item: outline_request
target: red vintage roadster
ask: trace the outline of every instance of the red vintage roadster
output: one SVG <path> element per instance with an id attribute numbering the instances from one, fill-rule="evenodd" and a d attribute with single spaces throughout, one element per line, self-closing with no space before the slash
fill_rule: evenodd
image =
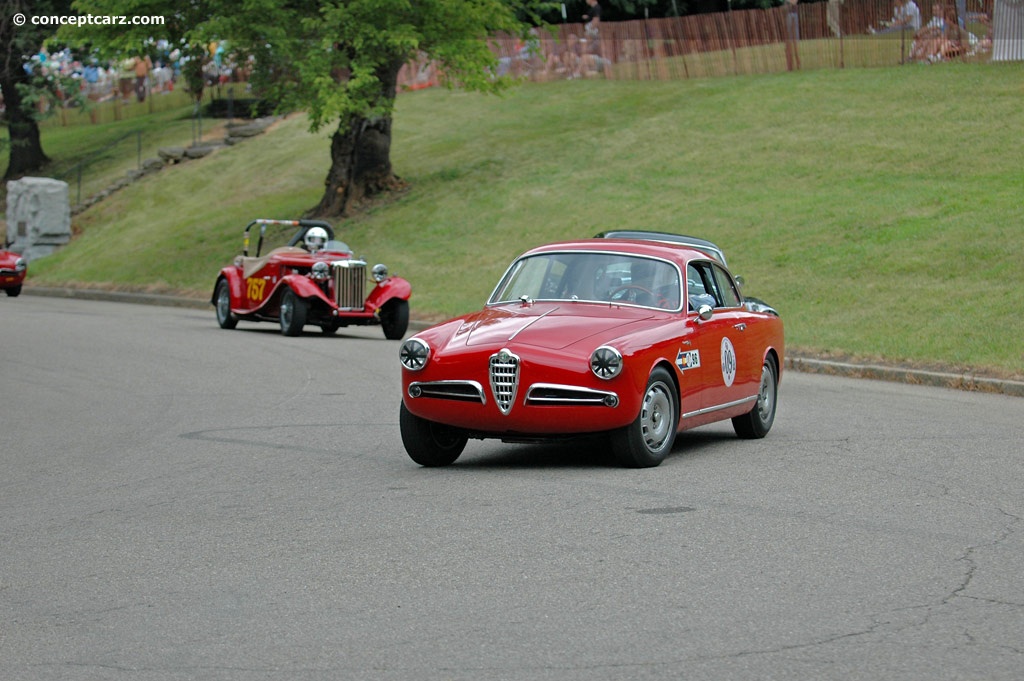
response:
<path id="1" fill-rule="evenodd" d="M 27 262 L 18 253 L 4 249 L 0 249 L 0 287 L 8 297 L 16 297 L 21 293 L 22 287 L 27 274 Z"/>
<path id="2" fill-rule="evenodd" d="M 620 463 L 630 467 L 656 467 L 671 450 L 677 432 L 729 418 L 740 438 L 763 438 L 773 426 L 784 355 L 783 322 L 772 307 L 746 303 L 735 278 L 715 255 L 690 245 L 646 239 L 599 238 L 552 244 L 533 249 L 514 260 L 482 310 L 456 318 L 411 336 L 400 348 L 402 371 L 401 436 L 411 459 L 424 466 L 445 466 L 457 460 L 469 438 L 497 438 L 507 441 L 534 441 L 603 433 Z"/>
<path id="3" fill-rule="evenodd" d="M 232 265 L 221 270 L 216 281 L 211 301 L 221 328 L 234 329 L 240 321 L 277 321 L 283 334 L 290 336 L 300 335 L 307 324 L 318 325 L 325 334 L 334 334 L 340 326 L 380 324 L 387 339 L 402 339 L 408 327 L 411 285 L 401 277 L 390 276 L 386 267 L 379 263 L 367 271 L 367 263 L 355 257 L 348 245 L 335 239 L 334 229 L 326 222 L 311 220 L 279 220 L 257 219 L 246 225 L 243 250 Z M 282 227 L 292 235 L 282 246 L 277 234 Z M 250 255 L 250 247 L 253 237 L 257 241 Z M 368 282 L 373 284 L 370 292 L 366 292 Z"/>

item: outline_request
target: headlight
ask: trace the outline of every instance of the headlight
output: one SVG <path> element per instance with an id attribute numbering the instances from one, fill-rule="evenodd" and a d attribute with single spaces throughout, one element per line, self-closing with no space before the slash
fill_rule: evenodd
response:
<path id="1" fill-rule="evenodd" d="M 27 264 L 24 258 L 17 258 L 15 265 L 15 272 L 21 272 L 26 270 Z"/>
<path id="2" fill-rule="evenodd" d="M 615 348 L 608 346 L 601 346 L 592 353 L 590 360 L 590 366 L 591 370 L 598 378 L 605 379 L 610 379 L 616 376 L 621 372 L 622 366 L 622 356 Z"/>
<path id="3" fill-rule="evenodd" d="M 324 281 L 330 278 L 330 268 L 327 262 L 320 261 L 313 264 L 312 269 L 312 278 L 318 281 Z"/>
<path id="4" fill-rule="evenodd" d="M 430 352 L 429 346 L 424 342 L 416 338 L 411 338 L 404 342 L 400 349 L 400 361 L 405 368 L 414 371 L 421 370 L 426 364 L 428 360 Z"/>
<path id="5" fill-rule="evenodd" d="M 377 264 L 372 267 L 371 273 L 372 277 L 376 282 L 380 282 L 388 277 L 388 268 L 383 264 Z"/>

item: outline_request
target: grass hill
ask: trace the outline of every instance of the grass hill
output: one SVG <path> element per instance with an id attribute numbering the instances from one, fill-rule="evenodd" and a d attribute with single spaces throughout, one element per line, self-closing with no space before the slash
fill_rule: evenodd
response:
<path id="1" fill-rule="evenodd" d="M 1024 377 L 1024 324 L 1020 310 L 1024 281 L 1024 200 L 1019 138 L 1024 125 L 1024 64 L 991 65 L 951 64 L 883 69 L 837 70 L 673 82 L 575 81 L 524 85 L 502 98 L 433 89 L 399 96 L 391 155 L 395 169 L 409 184 L 408 191 L 336 226 L 344 239 L 369 261 L 383 261 L 414 284 L 413 316 L 435 319 L 478 308 L 512 257 L 532 245 L 622 227 L 675 231 L 710 238 L 725 249 L 733 270 L 746 278 L 748 292 L 772 302 L 786 320 L 788 346 L 806 352 Z M 31 264 L 30 285 L 70 284 L 182 292 L 208 297 L 217 270 L 241 250 L 241 229 L 253 217 L 295 218 L 317 202 L 328 165 L 328 133 L 310 134 L 303 116 L 292 116 L 259 138 L 144 179 L 75 218 L 80 234 L 63 252 Z"/>

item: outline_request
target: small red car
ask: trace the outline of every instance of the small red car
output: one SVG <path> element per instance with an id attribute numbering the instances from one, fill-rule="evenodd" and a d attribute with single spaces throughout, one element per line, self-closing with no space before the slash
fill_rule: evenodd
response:
<path id="1" fill-rule="evenodd" d="M 16 297 L 21 293 L 22 287 L 27 274 L 27 262 L 17 253 L 5 249 L 7 244 L 4 249 L 0 249 L 0 289 L 4 290 L 5 294 L 10 297 Z"/>
<path id="2" fill-rule="evenodd" d="M 528 442 L 603 433 L 620 463 L 630 467 L 656 466 L 670 453 L 677 432 L 730 418 L 739 437 L 763 438 L 773 425 L 784 358 L 783 321 L 771 307 L 746 302 L 732 273 L 709 251 L 689 245 L 646 239 L 595 238 L 547 245 L 528 251 L 513 262 L 482 310 L 436 325 L 407 339 L 400 348 L 402 372 L 401 436 L 409 457 L 423 466 L 444 466 L 456 461 L 470 437 Z"/>
<path id="3" fill-rule="evenodd" d="M 233 329 L 239 321 L 278 321 L 283 335 L 299 336 L 306 324 L 318 325 L 325 334 L 334 334 L 340 326 L 380 324 L 387 339 L 398 340 L 405 335 L 409 322 L 410 283 L 400 277 L 390 276 L 386 267 L 379 263 L 367 271 L 367 262 L 357 258 L 346 244 L 335 239 L 334 229 L 327 222 L 312 220 L 279 220 L 257 219 L 246 225 L 243 252 L 232 265 L 221 270 L 216 281 L 211 301 L 221 328 Z M 255 231 L 257 240 L 254 251 L 250 256 L 250 240 Z M 280 236 L 282 228 L 287 228 L 290 238 Z M 371 276 L 372 288 L 366 291 Z"/>

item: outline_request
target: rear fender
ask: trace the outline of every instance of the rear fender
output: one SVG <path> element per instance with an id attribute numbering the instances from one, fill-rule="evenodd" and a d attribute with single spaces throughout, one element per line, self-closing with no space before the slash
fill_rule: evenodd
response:
<path id="1" fill-rule="evenodd" d="M 371 291 L 367 298 L 366 303 L 367 308 L 374 311 L 378 310 L 391 299 L 395 299 L 408 300 L 411 295 L 411 284 L 405 279 L 398 277 L 391 277 L 378 283 Z"/>
<path id="2" fill-rule="evenodd" d="M 216 306 L 216 293 L 217 287 L 222 279 L 226 279 L 229 285 L 230 299 L 230 307 L 233 309 L 239 309 L 243 300 L 244 288 L 243 279 L 240 272 L 237 268 L 225 268 L 221 272 L 216 281 L 211 297 L 211 303 Z"/>

